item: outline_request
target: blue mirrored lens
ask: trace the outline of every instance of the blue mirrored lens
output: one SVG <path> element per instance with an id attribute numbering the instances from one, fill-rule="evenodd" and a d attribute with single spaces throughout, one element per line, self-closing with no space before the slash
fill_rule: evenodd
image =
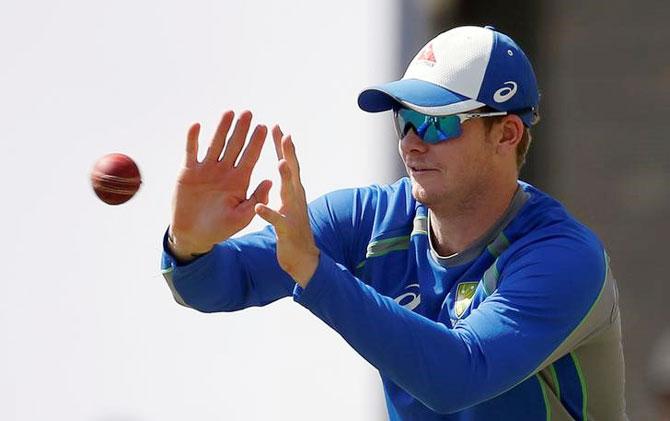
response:
<path id="1" fill-rule="evenodd" d="M 452 115 L 446 116 L 435 117 L 433 127 L 435 128 L 436 136 L 437 141 L 442 141 L 450 139 L 455 138 L 461 135 L 461 127 L 460 118 L 456 115 Z"/>
<path id="2" fill-rule="evenodd" d="M 421 137 L 424 135 L 430 123 L 429 117 L 420 113 L 407 109 L 402 108 L 395 112 L 396 122 L 401 136 L 404 136 L 410 128 L 415 130 L 416 133 Z"/>
<path id="3" fill-rule="evenodd" d="M 413 129 L 420 138 L 425 142 L 433 144 L 457 137 L 461 134 L 460 118 L 456 115 L 444 116 L 430 116 L 405 108 L 401 108 L 394 112 L 396 128 L 400 137 L 404 137 L 409 129 Z"/>

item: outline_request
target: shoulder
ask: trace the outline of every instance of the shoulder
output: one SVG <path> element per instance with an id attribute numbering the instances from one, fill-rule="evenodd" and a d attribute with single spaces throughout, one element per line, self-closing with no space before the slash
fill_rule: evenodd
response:
<path id="1" fill-rule="evenodd" d="M 411 194 L 411 186 L 408 178 L 402 178 L 393 184 L 383 185 L 377 184 L 361 187 L 342 189 L 325 194 L 310 203 L 310 213 L 321 213 L 328 212 L 330 216 L 371 213 L 377 213 L 380 209 L 387 213 L 395 210 L 406 213 L 413 213 L 416 203 Z"/>
<path id="2" fill-rule="evenodd" d="M 370 241 L 389 231 L 393 232 L 400 227 L 410 226 L 415 210 L 415 203 L 411 195 L 411 188 L 408 180 L 402 179 L 390 185 L 376 185 L 338 190 L 319 197 L 309 205 L 309 215 L 312 229 L 320 247 L 331 253 L 331 257 L 338 258 L 352 268 L 363 259 Z"/>
<path id="3" fill-rule="evenodd" d="M 584 300 L 585 304 L 598 296 L 605 282 L 607 267 L 607 259 L 603 245 L 594 232 L 569 214 L 562 204 L 545 193 L 527 184 L 521 185 L 530 196 L 519 215 L 509 226 L 510 247 L 499 257 L 498 266 L 501 277 L 501 287 L 507 277 L 536 290 L 549 292 L 570 299 Z"/>
<path id="4" fill-rule="evenodd" d="M 505 230 L 509 240 L 517 246 L 548 244 L 559 246 L 572 247 L 582 251 L 589 250 L 599 255 L 603 253 L 603 246 L 600 240 L 593 231 L 570 214 L 566 208 L 556 199 L 527 183 L 519 183 L 529 197 L 515 219 L 511 222 Z"/>

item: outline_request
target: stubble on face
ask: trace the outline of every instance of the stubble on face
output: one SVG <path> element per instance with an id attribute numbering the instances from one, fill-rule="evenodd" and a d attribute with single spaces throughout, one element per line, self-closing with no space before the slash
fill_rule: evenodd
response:
<path id="1" fill-rule="evenodd" d="M 464 125 L 463 134 L 458 138 L 434 145 L 427 145 L 421 153 L 404 153 L 401 146 L 401 154 L 412 184 L 412 194 L 415 199 L 435 212 L 450 214 L 467 212 L 480 205 L 480 197 L 485 196 L 489 177 L 493 175 L 490 165 L 492 151 L 491 146 L 482 127 L 475 126 L 482 121 L 472 121 L 468 128 Z M 422 173 L 413 172 L 413 166 L 435 168 L 436 172 Z"/>

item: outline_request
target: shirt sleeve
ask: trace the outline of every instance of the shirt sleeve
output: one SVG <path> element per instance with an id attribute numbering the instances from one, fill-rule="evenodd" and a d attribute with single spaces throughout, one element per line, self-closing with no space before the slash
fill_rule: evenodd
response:
<path id="1" fill-rule="evenodd" d="M 204 312 L 234 311 L 253 306 L 262 306 L 291 295 L 295 282 L 279 265 L 276 255 L 276 234 L 271 225 L 261 231 L 230 239 L 218 244 L 208 253 L 186 264 L 179 264 L 167 246 L 167 233 L 163 237 L 162 272 L 176 301 L 183 305 Z M 310 223 L 319 249 L 351 268 L 356 259 L 357 250 L 362 248 L 357 243 L 367 244 L 364 238 L 360 240 L 364 209 L 369 209 L 361 202 L 371 200 L 373 196 L 369 189 L 348 189 L 334 192 L 316 199 L 309 206 Z M 373 215 L 367 214 L 366 219 L 372 220 Z"/>
<path id="2" fill-rule="evenodd" d="M 295 286 L 293 299 L 304 306 L 339 333 L 355 350 L 387 377 L 435 412 L 452 413 L 492 398 L 506 391 L 541 369 L 541 364 L 570 334 L 586 316 L 598 298 L 605 282 L 605 263 L 603 255 L 592 247 L 558 242 L 550 242 L 544 245 L 536 245 L 512 258 L 502 272 L 498 288 L 464 319 L 451 328 L 412 312 L 357 279 L 344 267 L 322 253 L 317 270 L 305 289 Z"/>
<path id="3" fill-rule="evenodd" d="M 275 253 L 276 239 L 273 228 L 269 226 L 258 232 L 227 240 L 214 246 L 210 252 L 186 264 L 179 264 L 169 250 L 166 237 L 163 242 L 162 272 L 177 302 L 202 312 L 217 312 L 234 311 L 252 306 L 263 306 L 279 299 L 290 295 L 295 282 L 279 266 Z"/>

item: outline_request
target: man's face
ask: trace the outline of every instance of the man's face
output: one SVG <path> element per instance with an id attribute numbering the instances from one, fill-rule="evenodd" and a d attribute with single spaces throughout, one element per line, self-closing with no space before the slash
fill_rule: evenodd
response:
<path id="1" fill-rule="evenodd" d="M 462 134 L 458 137 L 435 144 L 424 143 L 412 129 L 399 141 L 399 150 L 412 184 L 412 192 L 416 200 L 432 208 L 460 206 L 466 206 L 472 196 L 484 191 L 491 177 L 495 176 L 494 164 L 495 148 L 494 143 L 487 138 L 489 134 L 481 118 L 475 118 L 462 123 Z"/>

